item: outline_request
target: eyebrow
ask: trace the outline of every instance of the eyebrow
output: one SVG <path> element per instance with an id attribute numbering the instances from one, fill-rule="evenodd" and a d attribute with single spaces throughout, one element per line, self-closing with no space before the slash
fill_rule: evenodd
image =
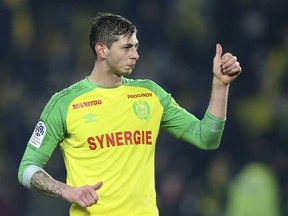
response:
<path id="1" fill-rule="evenodd" d="M 134 46 L 138 48 L 140 45 L 140 44 L 138 41 L 135 45 L 130 43 L 124 44 L 123 43 L 122 47 L 133 47 Z"/>

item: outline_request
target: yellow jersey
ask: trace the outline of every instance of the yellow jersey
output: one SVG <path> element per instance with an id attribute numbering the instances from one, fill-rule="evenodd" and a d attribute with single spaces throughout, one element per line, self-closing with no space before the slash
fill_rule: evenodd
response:
<path id="1" fill-rule="evenodd" d="M 85 185 L 93 185 L 102 180 L 104 185 L 98 190 L 99 201 L 91 207 L 85 208 L 73 204 L 70 209 L 70 216 L 118 216 L 122 215 L 129 216 L 159 216 L 156 200 L 154 166 L 156 141 L 161 126 L 178 139 L 183 137 L 187 132 L 192 133 L 192 138 L 184 138 L 184 140 L 199 146 L 197 137 L 200 130 L 210 129 L 213 142 L 218 146 L 221 137 L 224 121 L 218 120 L 207 114 L 205 115 L 214 120 L 219 125 L 215 128 L 208 120 L 207 126 L 201 128 L 201 121 L 178 105 L 170 95 L 155 83 L 149 80 L 136 80 L 124 78 L 121 86 L 113 88 L 105 88 L 95 85 L 86 78 L 79 82 L 55 94 L 47 104 L 29 141 L 24 157 L 29 160 L 29 151 L 34 151 L 43 156 L 37 161 L 32 159 L 38 166 L 43 167 L 50 157 L 54 149 L 59 145 L 62 151 L 67 173 L 67 185 L 78 187 Z M 26 166 L 21 164 L 22 170 Z"/>

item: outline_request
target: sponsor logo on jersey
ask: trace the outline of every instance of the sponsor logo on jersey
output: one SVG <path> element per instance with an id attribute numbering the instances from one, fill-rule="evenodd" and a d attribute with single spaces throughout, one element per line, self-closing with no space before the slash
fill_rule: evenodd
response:
<path id="1" fill-rule="evenodd" d="M 96 119 L 96 114 L 90 113 L 87 114 L 82 117 L 87 120 L 85 122 L 85 123 L 96 122 L 95 117 Z"/>
<path id="2" fill-rule="evenodd" d="M 127 98 L 130 99 L 135 98 L 148 97 L 152 97 L 152 93 L 150 91 L 149 93 L 145 93 L 133 94 L 127 95 Z"/>
<path id="3" fill-rule="evenodd" d="M 73 110 L 78 109 L 89 107 L 98 105 L 102 104 L 102 100 L 100 99 L 96 100 L 88 101 L 77 103 L 72 105 L 73 109 Z"/>
<path id="4" fill-rule="evenodd" d="M 30 144 L 37 148 L 39 148 L 41 145 L 45 135 L 46 131 L 46 127 L 44 123 L 45 122 L 39 121 L 36 126 L 31 137 L 29 141 Z"/>
<path id="5" fill-rule="evenodd" d="M 150 108 L 149 104 L 145 101 L 137 101 L 135 102 L 134 102 L 133 106 L 133 110 L 137 117 L 142 120 L 147 120 L 150 116 Z"/>
<path id="6" fill-rule="evenodd" d="M 152 145 L 152 131 L 142 131 L 136 130 L 134 131 L 122 131 L 111 133 L 104 134 L 95 136 L 91 136 L 87 138 L 87 142 L 89 145 L 90 150 L 102 149 L 105 148 L 121 146 L 132 145 Z"/>

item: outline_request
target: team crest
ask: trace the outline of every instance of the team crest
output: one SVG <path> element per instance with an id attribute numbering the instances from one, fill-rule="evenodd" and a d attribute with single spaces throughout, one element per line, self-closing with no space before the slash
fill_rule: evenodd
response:
<path id="1" fill-rule="evenodd" d="M 143 120 L 147 120 L 150 116 L 150 109 L 149 104 L 145 101 L 136 101 L 138 102 L 134 102 L 133 107 L 134 112 L 139 119 Z"/>

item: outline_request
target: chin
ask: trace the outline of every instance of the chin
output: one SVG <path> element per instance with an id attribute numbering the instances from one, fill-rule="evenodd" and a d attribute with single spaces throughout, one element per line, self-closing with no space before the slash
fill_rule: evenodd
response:
<path id="1" fill-rule="evenodd" d="M 130 70 L 128 71 L 120 72 L 119 75 L 121 76 L 125 76 L 123 77 L 129 76 L 132 72 L 132 70 Z"/>

